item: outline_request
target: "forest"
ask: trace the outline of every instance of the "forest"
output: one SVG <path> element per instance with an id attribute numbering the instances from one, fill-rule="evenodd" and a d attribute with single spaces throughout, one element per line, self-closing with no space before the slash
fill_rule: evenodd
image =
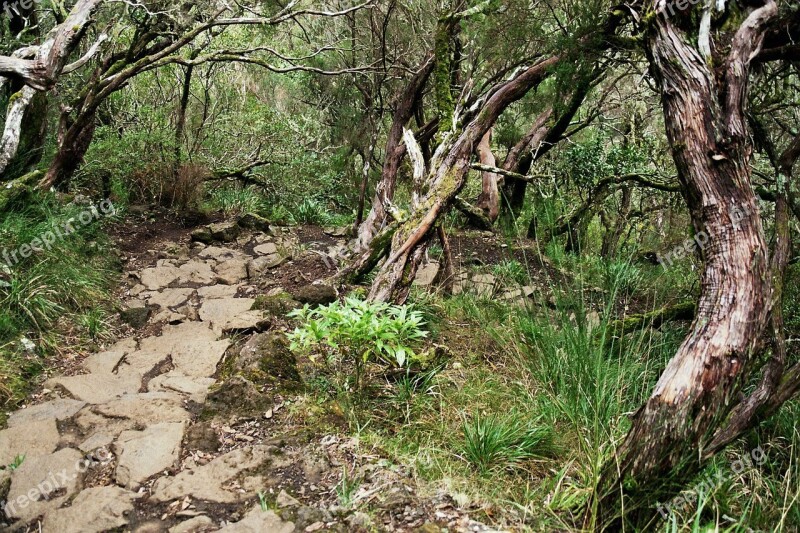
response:
<path id="1" fill-rule="evenodd" d="M 795 0 L 257 0 L 0 0 L 0 429 L 0 531 L 60 532 L 571 531 L 757 532 L 800 531 L 800 261 L 800 189 L 793 178 L 800 151 L 800 4 Z"/>

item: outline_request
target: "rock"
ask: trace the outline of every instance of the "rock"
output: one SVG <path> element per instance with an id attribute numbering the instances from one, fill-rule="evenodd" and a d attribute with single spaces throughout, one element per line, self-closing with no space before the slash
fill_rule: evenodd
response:
<path id="1" fill-rule="evenodd" d="M 164 423 L 150 426 L 143 431 L 126 431 L 121 434 L 115 446 L 119 458 L 115 474 L 115 478 L 118 484 L 134 490 L 138 489 L 140 485 L 153 476 L 170 468 L 180 459 L 180 453 L 185 427 L 184 423 Z"/>
<path id="2" fill-rule="evenodd" d="M 238 224 L 230 222 L 226 222 L 208 225 L 195 231 L 190 235 L 193 242 L 200 242 L 204 244 L 221 243 L 228 243 L 236 241 L 241 233 L 242 229 Z"/>
<path id="3" fill-rule="evenodd" d="M 225 322 L 221 329 L 224 334 L 229 335 L 247 335 L 255 333 L 259 333 L 268 330 L 271 324 L 271 319 L 265 316 L 264 311 L 248 311 L 232 318 Z"/>
<path id="4" fill-rule="evenodd" d="M 432 286 L 440 270 L 440 264 L 437 262 L 431 262 L 420 269 L 415 279 L 414 284 L 421 287 L 428 287 Z"/>
<path id="5" fill-rule="evenodd" d="M 205 301 L 202 305 L 199 312 L 201 320 L 216 325 L 221 326 L 225 323 L 232 317 L 243 313 L 250 310 L 254 303 L 254 299 L 238 298 L 226 298 L 224 299 L 217 299 Z"/>
<path id="6" fill-rule="evenodd" d="M 89 453 L 101 449 L 109 449 L 115 439 L 110 434 L 99 432 L 94 434 L 79 445 L 78 448 L 85 453 Z"/>
<path id="7" fill-rule="evenodd" d="M 278 515 L 271 511 L 263 511 L 261 507 L 257 507 L 252 510 L 239 522 L 226 526 L 218 531 L 221 533 L 260 533 L 264 532 L 275 533 L 291 533 L 296 529 L 293 523 L 283 521 Z"/>
<path id="8" fill-rule="evenodd" d="M 273 315 L 279 317 L 283 317 L 292 311 L 304 307 L 301 303 L 293 299 L 290 294 L 283 292 L 273 295 L 261 295 L 256 298 L 251 310 L 258 310 L 267 311 Z"/>
<path id="9" fill-rule="evenodd" d="M 312 306 L 327 305 L 336 301 L 338 297 L 337 291 L 332 286 L 324 284 L 310 284 L 295 290 L 292 293 L 293 298 L 303 304 L 307 304 Z"/>
<path id="10" fill-rule="evenodd" d="M 283 508 L 298 507 L 302 504 L 298 500 L 288 494 L 285 490 L 281 490 L 276 500 L 276 504 L 278 508 Z"/>
<path id="11" fill-rule="evenodd" d="M 235 285 L 248 278 L 247 261 L 240 259 L 232 259 L 219 264 L 216 268 L 217 277 L 215 278 L 221 283 L 227 285 Z"/>
<path id="12" fill-rule="evenodd" d="M 152 310 L 146 307 L 141 307 L 137 308 L 131 308 L 120 311 L 120 319 L 134 329 L 139 329 L 145 326 L 148 322 L 152 314 Z"/>
<path id="13" fill-rule="evenodd" d="M 9 428 L 13 428 L 31 425 L 40 422 L 50 420 L 63 421 L 71 418 L 85 406 L 86 402 L 69 399 L 58 399 L 52 401 L 22 409 L 11 414 L 8 420 L 8 424 Z"/>
<path id="14" fill-rule="evenodd" d="M 80 429 L 87 433 L 98 430 L 117 437 L 124 431 L 145 428 L 150 425 L 174 422 L 185 422 L 191 419 L 191 414 L 183 408 L 183 397 L 176 393 L 158 392 L 152 392 L 131 395 L 100 405 L 90 406 L 81 411 L 75 418 L 75 422 Z"/>
<path id="15" fill-rule="evenodd" d="M 495 276 L 488 274 L 480 274 L 474 276 L 472 279 L 473 289 L 477 296 L 481 297 L 490 298 L 495 294 L 496 280 Z"/>
<path id="16" fill-rule="evenodd" d="M 233 416 L 259 416 L 275 405 L 272 396 L 263 392 L 255 383 L 242 376 L 235 376 L 220 384 L 210 392 L 204 405 L 203 416 L 208 417 L 219 416 L 226 418 Z"/>
<path id="17" fill-rule="evenodd" d="M 238 449 L 215 459 L 206 465 L 202 466 L 190 467 L 173 477 L 164 477 L 157 480 L 153 487 L 151 499 L 156 502 L 166 502 L 190 496 L 195 499 L 209 502 L 222 503 L 234 503 L 244 501 L 255 495 L 240 492 L 235 489 L 228 490 L 229 481 L 246 471 L 256 469 L 269 460 L 276 449 L 270 446 L 255 446 L 244 449 Z"/>
<path id="18" fill-rule="evenodd" d="M 45 388 L 64 390 L 71 398 L 92 404 L 101 404 L 115 399 L 125 395 L 137 393 L 141 387 L 142 376 L 129 372 L 122 375 L 108 374 L 93 374 L 56 378 L 49 380 L 45 383 Z"/>
<path id="19" fill-rule="evenodd" d="M 285 335 L 275 332 L 271 332 L 253 336 L 243 347 L 236 362 L 236 368 L 250 379 L 258 383 L 266 382 L 290 391 L 296 391 L 302 388 L 302 379 L 298 370 L 296 358 L 290 349 Z"/>
<path id="20" fill-rule="evenodd" d="M 216 275 L 211 266 L 206 262 L 195 260 L 193 260 L 186 263 L 179 268 L 180 273 L 179 280 L 180 283 L 190 283 L 194 284 L 207 285 L 211 283 L 216 279 Z"/>
<path id="21" fill-rule="evenodd" d="M 261 256 L 269 256 L 274 255 L 278 253 L 278 248 L 276 244 L 272 242 L 269 242 L 258 246 L 253 249 L 255 253 Z"/>
<path id="22" fill-rule="evenodd" d="M 268 220 L 260 216 L 250 213 L 240 216 L 238 220 L 238 225 L 245 229 L 249 229 L 265 233 L 269 233 L 271 228 Z"/>
<path id="23" fill-rule="evenodd" d="M 176 289 L 167 289 L 150 297 L 148 301 L 149 305 L 157 306 L 163 308 L 172 308 L 183 304 L 193 297 L 195 290 L 190 288 L 180 288 Z"/>
<path id="24" fill-rule="evenodd" d="M 83 368 L 92 373 L 101 373 L 110 374 L 117 368 L 126 355 L 135 351 L 138 349 L 138 343 L 133 337 L 119 342 L 106 351 L 88 357 L 82 364 Z"/>
<path id="25" fill-rule="evenodd" d="M 65 448 L 53 454 L 27 460 L 14 472 L 4 510 L 9 518 L 27 522 L 49 511 L 54 511 L 79 492 L 85 467 L 82 462 L 83 455 L 77 450 Z"/>
<path id="26" fill-rule="evenodd" d="M 206 516 L 198 516 L 183 522 L 180 524 L 169 529 L 169 533 L 201 533 L 218 530 L 213 520 Z"/>
<path id="27" fill-rule="evenodd" d="M 33 458 L 49 454 L 55 451 L 58 445 L 60 438 L 55 418 L 51 418 L 0 431 L 0 466 L 4 467 L 13 463 L 18 456 L 24 457 L 26 461 Z"/>
<path id="28" fill-rule="evenodd" d="M 141 340 L 141 350 L 171 356 L 172 361 L 175 371 L 191 377 L 209 377 L 215 374 L 219 363 L 230 344 L 227 340 L 217 341 L 217 334 L 210 329 L 207 324 L 196 322 L 189 322 L 176 326 L 165 327 L 161 337 L 153 337 Z"/>
<path id="29" fill-rule="evenodd" d="M 148 392 L 175 392 L 191 396 L 193 400 L 199 403 L 203 403 L 209 390 L 216 382 L 213 378 L 195 377 L 186 376 L 172 372 L 156 377 L 148 383 Z"/>
<path id="30" fill-rule="evenodd" d="M 181 276 L 181 272 L 177 267 L 165 266 L 163 267 L 149 268 L 142 271 L 141 276 L 141 282 L 149 291 L 158 291 L 167 287 L 176 281 Z"/>
<path id="31" fill-rule="evenodd" d="M 157 324 L 164 324 L 177 325 L 187 321 L 188 319 L 186 315 L 178 313 L 174 311 L 168 310 L 164 310 L 153 318 L 153 322 Z"/>
<path id="32" fill-rule="evenodd" d="M 54 531 L 92 533 L 98 533 L 117 529 L 127 525 L 134 509 L 133 503 L 138 495 L 117 487 L 110 486 L 86 489 L 77 496 L 70 507 L 49 512 L 45 517 L 43 531 L 49 532 Z"/>
<path id="33" fill-rule="evenodd" d="M 358 531 L 365 530 L 369 531 L 372 525 L 372 521 L 371 517 L 367 514 L 362 512 L 356 512 L 346 518 L 346 523 L 350 526 L 351 530 Z M 441 533 L 441 528 L 436 532 Z"/>
<path id="34" fill-rule="evenodd" d="M 243 254 L 236 250 L 230 248 L 224 247 L 209 246 L 200 252 L 197 256 L 203 259 L 211 259 L 218 262 L 221 262 L 237 258 L 242 258 Z"/>
<path id="35" fill-rule="evenodd" d="M 252 260 L 247 263 L 247 271 L 250 279 L 256 279 L 267 271 L 278 267 L 289 259 L 279 254 L 270 255 L 258 257 Z"/>
<path id="36" fill-rule="evenodd" d="M 350 236 L 352 232 L 352 228 L 347 226 L 342 227 L 336 227 L 326 228 L 323 230 L 325 234 L 329 236 L 338 238 L 342 238 Z"/>
<path id="37" fill-rule="evenodd" d="M 191 305 L 186 305 L 177 309 L 176 312 L 186 318 L 186 320 L 193 321 L 198 321 L 200 320 L 199 316 L 199 312 L 196 308 Z"/>
<path id="38" fill-rule="evenodd" d="M 197 292 L 202 299 L 223 299 L 235 297 L 240 287 L 240 286 L 223 285 L 221 284 L 211 286 L 201 287 Z"/>

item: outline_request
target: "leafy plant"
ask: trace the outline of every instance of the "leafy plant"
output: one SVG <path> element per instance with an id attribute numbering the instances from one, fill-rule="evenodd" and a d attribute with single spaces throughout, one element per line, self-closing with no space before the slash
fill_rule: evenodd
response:
<path id="1" fill-rule="evenodd" d="M 15 471 L 21 467 L 24 462 L 26 458 L 26 455 L 22 454 L 20 454 L 15 457 L 13 461 L 8 467 L 11 471 Z"/>
<path id="2" fill-rule="evenodd" d="M 498 278 L 506 284 L 515 283 L 519 285 L 523 285 L 529 281 L 529 276 L 525 266 L 518 261 L 514 260 L 506 260 L 494 266 L 493 271 L 494 276 Z"/>
<path id="3" fill-rule="evenodd" d="M 354 501 L 354 497 L 356 492 L 360 486 L 362 481 L 360 477 L 351 474 L 346 467 L 343 467 L 342 472 L 342 477 L 340 482 L 335 488 L 340 504 L 345 508 L 351 507 Z"/>
<path id="4" fill-rule="evenodd" d="M 314 309 L 308 306 L 290 313 L 290 317 L 300 321 L 304 324 L 289 335 L 294 350 L 307 350 L 313 347 L 323 345 L 335 356 L 354 364 L 356 375 L 356 388 L 359 388 L 363 365 L 372 360 L 400 367 L 419 358 L 413 347 L 427 336 L 422 314 L 406 306 L 397 306 L 376 302 L 369 302 L 350 297 L 342 301 Z"/>

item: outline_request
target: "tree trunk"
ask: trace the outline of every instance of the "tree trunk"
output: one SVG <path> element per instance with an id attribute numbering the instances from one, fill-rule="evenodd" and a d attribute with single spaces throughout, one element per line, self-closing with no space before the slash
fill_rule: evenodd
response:
<path id="1" fill-rule="evenodd" d="M 188 106 L 191 93 L 191 83 L 194 70 L 194 66 L 190 64 L 185 68 L 181 95 L 176 123 L 175 134 L 173 176 L 173 180 L 177 183 L 182 162 L 182 149 Z"/>
<path id="2" fill-rule="evenodd" d="M 402 142 L 404 128 L 413 115 L 415 106 L 433 69 L 434 61 L 429 55 L 423 63 L 420 69 L 412 78 L 397 102 L 386 144 L 385 158 L 380 180 L 377 185 L 371 211 L 359 229 L 355 250 L 355 254 L 362 254 L 367 251 L 372 241 L 389 221 L 389 216 L 387 210 L 387 203 L 393 199 L 397 183 L 397 175 L 402 161 L 406 153 L 405 146 Z"/>
<path id="3" fill-rule="evenodd" d="M 421 199 L 418 208 L 414 209 L 408 220 L 403 223 L 394 236 L 389 257 L 383 265 L 373 285 L 369 298 L 374 301 L 392 301 L 401 303 L 406 300 L 421 260 L 429 244 L 437 220 L 450 206 L 453 200 L 463 187 L 470 167 L 469 163 L 474 147 L 494 124 L 499 116 L 509 105 L 518 100 L 547 77 L 552 67 L 560 60 L 560 56 L 553 56 L 537 63 L 512 80 L 501 85 L 486 102 L 481 110 L 456 139 L 450 141 L 450 148 L 440 147 L 437 153 L 443 155 L 439 161 L 434 158 L 433 167 L 426 180 L 426 193 Z"/>
<path id="4" fill-rule="evenodd" d="M 500 212 L 500 195 L 498 181 L 499 175 L 493 172 L 482 171 L 482 192 L 476 204 L 477 208 L 483 211 L 485 215 L 491 223 L 495 222 L 499 216 Z M 490 167 L 496 167 L 496 159 L 491 149 L 491 141 L 492 133 L 490 129 L 481 140 L 476 149 L 480 164 Z"/>
<path id="5" fill-rule="evenodd" d="M 746 18 L 731 42 L 731 50 L 717 80 L 707 61 L 686 42 L 683 33 L 674 27 L 662 5 L 654 15 L 647 34 L 648 53 L 652 71 L 661 86 L 666 129 L 683 191 L 702 250 L 705 266 L 701 281 L 701 294 L 696 317 L 690 333 L 664 371 L 648 401 L 634 417 L 632 428 L 604 473 L 593 512 L 617 513 L 621 497 L 626 496 L 624 510 L 635 524 L 652 519 L 655 502 L 672 496 L 702 464 L 701 455 L 735 404 L 768 321 L 772 301 L 767 249 L 756 199 L 750 183 L 752 144 L 746 124 L 744 108 L 749 83 L 750 59 L 758 53 L 767 24 L 778 12 L 772 0 Z M 610 525 L 602 520 L 599 527 Z"/>

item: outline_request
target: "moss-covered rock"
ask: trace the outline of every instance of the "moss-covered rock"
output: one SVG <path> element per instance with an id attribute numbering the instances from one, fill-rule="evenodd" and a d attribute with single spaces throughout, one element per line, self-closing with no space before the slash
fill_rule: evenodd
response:
<path id="1" fill-rule="evenodd" d="M 229 418 L 245 416 L 260 416 L 274 406 L 274 401 L 271 393 L 264 392 L 264 387 L 258 385 L 242 376 L 235 376 L 222 383 L 208 395 L 201 417 L 205 419 L 217 417 L 224 418 Z"/>
<path id="2" fill-rule="evenodd" d="M 269 221 L 263 217 L 250 213 L 248 213 L 240 217 L 238 221 L 238 225 L 243 228 L 249 229 L 265 233 L 269 233 L 271 229 Z"/>
<path id="3" fill-rule="evenodd" d="M 303 304 L 307 304 L 311 306 L 327 305 L 333 303 L 339 298 L 336 290 L 333 286 L 325 284 L 311 284 L 294 290 L 292 293 L 294 299 Z"/>
<path id="4" fill-rule="evenodd" d="M 251 310 L 258 311 L 266 311 L 277 317 L 281 317 L 296 309 L 301 308 L 302 304 L 296 300 L 288 293 L 282 292 L 275 295 L 261 295 L 256 298 Z"/>
<path id="5" fill-rule="evenodd" d="M 297 391 L 302 389 L 303 385 L 302 379 L 297 366 L 297 361 L 289 346 L 288 341 L 283 333 L 273 332 L 253 336 L 245 345 L 240 352 L 236 365 L 236 371 L 246 378 L 258 384 L 268 384 L 283 391 Z"/>

